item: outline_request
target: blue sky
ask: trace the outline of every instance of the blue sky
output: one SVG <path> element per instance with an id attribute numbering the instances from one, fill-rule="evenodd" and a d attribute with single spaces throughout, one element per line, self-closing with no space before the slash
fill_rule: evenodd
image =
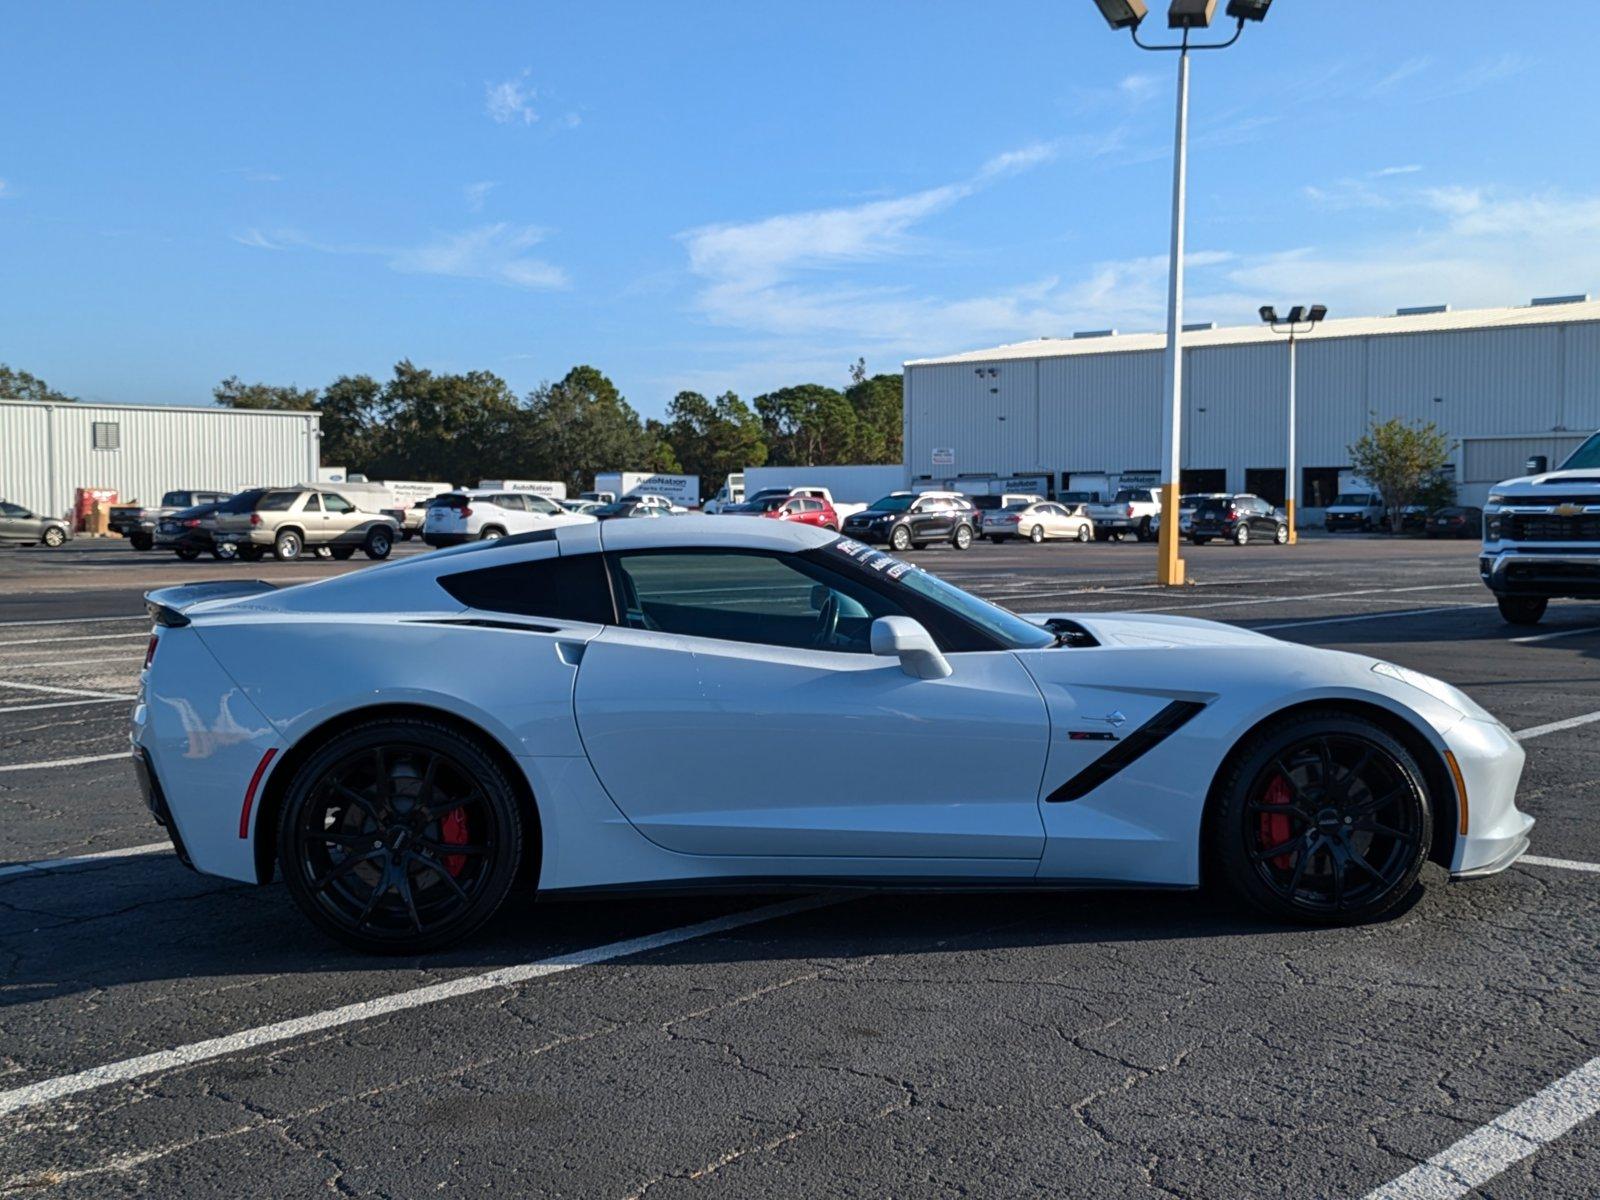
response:
<path id="1" fill-rule="evenodd" d="M 1155 329 L 1162 323 L 1170 174 L 1173 56 L 1142 53 L 1101 23 L 1092 3 L 701 3 L 691 4 L 16 5 L 8 9 L 0 97 L 0 358 L 89 399 L 202 404 L 223 375 L 313 387 L 349 371 L 383 375 L 400 356 L 441 370 L 493 369 L 522 391 L 583 361 L 609 372 L 643 414 L 659 414 L 679 387 L 752 394 L 795 381 L 841 384 L 856 355 L 884 371 L 909 358 L 1088 328 Z M 1194 60 L 1189 320 L 1245 321 L 1260 303 L 1322 300 L 1343 316 L 1444 301 L 1463 307 L 1523 302 L 1537 294 L 1600 290 L 1600 195 L 1588 23 L 1506 21 L 1515 4 L 1283 0 L 1235 49 Z"/>

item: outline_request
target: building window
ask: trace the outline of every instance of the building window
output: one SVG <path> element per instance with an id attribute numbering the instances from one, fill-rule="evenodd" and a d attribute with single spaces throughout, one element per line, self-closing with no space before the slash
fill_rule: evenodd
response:
<path id="1" fill-rule="evenodd" d="M 1247 468 L 1245 475 L 1245 491 L 1267 501 L 1275 507 L 1283 505 L 1285 498 L 1285 471 L 1281 468 Z"/>
<path id="2" fill-rule="evenodd" d="M 1299 499 L 1302 507 L 1311 508 L 1323 508 L 1333 503 L 1339 488 L 1339 477 L 1343 468 L 1333 467 L 1303 468 L 1302 477 L 1302 486 Z"/>
<path id="3" fill-rule="evenodd" d="M 95 450 L 120 450 L 120 422 L 92 422 L 92 445 Z"/>
<path id="4" fill-rule="evenodd" d="M 1180 473 L 1180 493 L 1191 495 L 1196 494 L 1219 493 L 1227 490 L 1225 469 L 1186 468 Z"/>

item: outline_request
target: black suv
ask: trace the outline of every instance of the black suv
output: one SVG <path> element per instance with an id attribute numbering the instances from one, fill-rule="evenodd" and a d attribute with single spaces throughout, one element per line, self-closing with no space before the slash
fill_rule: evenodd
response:
<path id="1" fill-rule="evenodd" d="M 959 550 L 967 550 L 976 536 L 975 511 L 962 499 L 937 495 L 919 495 L 909 492 L 895 492 L 876 501 L 868 509 L 847 516 L 842 529 L 843 535 L 868 544 L 886 544 L 898 552 L 923 548 L 932 542 L 946 541 Z"/>
<path id="2" fill-rule="evenodd" d="M 1256 540 L 1288 544 L 1289 530 L 1286 514 L 1259 497 L 1247 493 L 1229 496 L 1207 496 L 1200 499 L 1193 515 L 1189 537 L 1192 544 L 1201 545 L 1217 538 L 1225 538 L 1241 546 Z"/>

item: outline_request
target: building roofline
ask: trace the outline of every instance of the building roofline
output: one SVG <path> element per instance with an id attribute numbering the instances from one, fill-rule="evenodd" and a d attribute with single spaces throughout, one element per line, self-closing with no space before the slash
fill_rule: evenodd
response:
<path id="1" fill-rule="evenodd" d="M 235 408 L 217 405 L 157 405 L 77 401 L 59 402 L 0 397 L 0 404 L 23 407 L 52 408 L 67 410 L 95 409 L 137 413 L 148 412 L 166 412 L 215 414 L 244 414 L 275 417 L 320 417 L 321 409 L 294 410 Z"/>
<path id="2" fill-rule="evenodd" d="M 1303 342 L 1392 335 L 1600 322 L 1600 301 L 1581 300 L 1562 303 L 1543 303 L 1511 307 L 1328 319 L 1296 338 Z M 909 367 L 1165 350 L 1166 336 L 1162 331 L 1090 337 L 1045 337 L 944 356 L 908 360 L 902 366 Z M 1181 338 L 1185 349 L 1287 341 L 1285 334 L 1275 333 L 1263 323 L 1187 331 Z"/>

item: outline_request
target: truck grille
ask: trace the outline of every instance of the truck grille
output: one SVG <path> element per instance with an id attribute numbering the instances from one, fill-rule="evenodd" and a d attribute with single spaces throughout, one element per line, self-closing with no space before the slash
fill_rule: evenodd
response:
<path id="1" fill-rule="evenodd" d="M 1513 514 L 1506 517 L 1503 537 L 1520 542 L 1600 541 L 1600 514 L 1587 514 L 1569 517 L 1550 515 Z"/>

